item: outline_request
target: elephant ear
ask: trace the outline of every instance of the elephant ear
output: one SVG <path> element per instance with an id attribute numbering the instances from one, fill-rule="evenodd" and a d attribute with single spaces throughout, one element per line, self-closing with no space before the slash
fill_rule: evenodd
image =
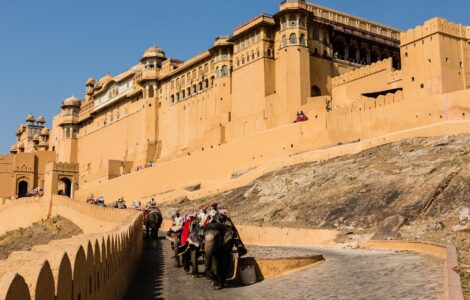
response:
<path id="1" fill-rule="evenodd" d="M 224 244 L 225 244 L 232 240 L 233 238 L 234 233 L 232 229 L 231 228 L 226 226 L 226 229 L 224 239 Z"/>

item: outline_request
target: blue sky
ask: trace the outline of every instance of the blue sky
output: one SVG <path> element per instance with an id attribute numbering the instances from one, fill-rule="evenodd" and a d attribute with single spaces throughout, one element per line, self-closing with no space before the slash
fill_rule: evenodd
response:
<path id="1" fill-rule="evenodd" d="M 58 113 L 60 102 L 71 95 L 82 96 L 86 79 L 92 76 L 98 79 L 108 72 L 114 75 L 137 63 L 144 50 L 155 43 L 166 51 L 167 57 L 187 59 L 210 47 L 215 37 L 232 33 L 235 27 L 262 12 L 275 13 L 281 0 L 211 0 L 195 1 L 191 0 L 169 1 L 150 0 L 132 1 L 110 0 L 82 0 L 78 1 L 64 0 L 18 0 L 12 1 L 0 0 L 0 101 L 3 108 L 0 112 L 0 153 L 5 153 L 15 141 L 15 131 L 18 124 L 24 121 L 27 114 L 44 115 L 50 127 L 52 116 Z M 406 0 L 383 1 L 361 0 L 319 0 L 315 3 L 402 29 L 414 27 L 435 16 L 440 16 L 470 26 L 470 0 Z"/>

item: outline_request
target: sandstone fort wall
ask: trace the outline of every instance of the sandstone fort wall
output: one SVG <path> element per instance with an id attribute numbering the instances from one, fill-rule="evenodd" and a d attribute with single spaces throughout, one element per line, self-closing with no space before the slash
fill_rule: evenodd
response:
<path id="1" fill-rule="evenodd" d="M 159 198 L 167 199 L 168 195 L 176 195 L 175 191 L 199 184 L 204 188 L 229 181 L 235 173 L 254 168 L 273 160 L 304 152 L 335 145 L 370 139 L 394 133 L 445 122 L 470 120 L 470 107 L 465 103 L 470 96 L 470 90 L 466 90 L 439 96 L 431 96 L 419 101 L 404 100 L 401 92 L 378 97 L 375 101 L 371 99 L 329 112 L 316 111 L 317 104 L 308 104 L 305 109 L 311 119 L 307 122 L 288 125 L 236 140 L 219 146 L 190 153 L 186 156 L 178 159 L 158 164 L 156 166 L 109 180 L 82 185 L 80 190 L 74 195 L 78 201 L 85 201 L 88 194 L 103 195 L 108 202 L 124 197 L 126 201 L 142 200 L 157 194 Z M 436 130 L 436 135 L 446 133 Z M 412 137 L 411 133 L 406 137 Z"/>

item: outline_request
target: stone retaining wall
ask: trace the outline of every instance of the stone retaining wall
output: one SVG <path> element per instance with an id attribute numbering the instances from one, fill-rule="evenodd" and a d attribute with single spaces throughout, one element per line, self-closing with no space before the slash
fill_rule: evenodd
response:
<path id="1" fill-rule="evenodd" d="M 3 205 L 0 205 L 0 220 L 2 220 L 0 223 L 0 235 L 2 235 L 9 231 L 17 229 L 21 227 L 29 227 L 35 222 L 39 220 L 47 218 L 47 211 L 48 205 L 39 198 L 35 197 L 33 198 L 24 198 L 16 200 L 6 200 Z"/>

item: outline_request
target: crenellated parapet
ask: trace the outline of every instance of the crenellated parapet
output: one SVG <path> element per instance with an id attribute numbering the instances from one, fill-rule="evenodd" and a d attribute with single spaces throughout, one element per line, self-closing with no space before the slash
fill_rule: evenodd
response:
<path id="1" fill-rule="evenodd" d="M 466 39 L 470 38 L 470 26 L 465 26 L 451 22 L 443 18 L 436 17 L 432 19 L 425 22 L 422 26 L 418 26 L 415 28 L 402 33 L 400 38 L 401 42 L 401 46 L 405 46 L 416 41 L 434 34 L 440 33 L 460 38 Z"/>
<path id="2" fill-rule="evenodd" d="M 64 197 L 56 196 L 53 200 L 54 209 L 60 212 L 61 208 L 83 216 L 92 217 L 96 220 L 113 220 L 117 224 L 114 229 L 103 233 L 84 234 L 65 240 L 52 241 L 47 245 L 36 246 L 30 251 L 22 251 L 14 252 L 5 260 L 0 262 L 0 300 L 35 299 L 123 299 L 140 259 L 142 244 L 142 215 L 130 210 L 118 210 L 98 207 L 76 202 Z"/>
<path id="3" fill-rule="evenodd" d="M 344 74 L 336 77 L 332 78 L 332 86 L 334 87 L 362 78 L 381 71 L 387 71 L 394 72 L 392 58 L 389 58 L 366 66 Z"/>

